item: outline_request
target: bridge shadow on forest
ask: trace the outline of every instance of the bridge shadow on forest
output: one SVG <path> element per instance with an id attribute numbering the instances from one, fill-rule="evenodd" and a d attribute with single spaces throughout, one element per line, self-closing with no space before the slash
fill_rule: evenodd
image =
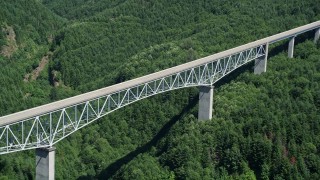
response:
<path id="1" fill-rule="evenodd" d="M 183 118 L 191 109 L 195 107 L 198 101 L 198 96 L 194 96 L 196 97 L 191 98 L 187 106 L 177 115 L 171 118 L 159 131 L 152 139 L 142 146 L 139 147 L 129 153 L 121 158 L 112 163 L 98 175 L 96 177 L 90 176 L 82 176 L 78 178 L 78 180 L 99 179 L 109 179 L 115 175 L 116 173 L 120 168 L 128 163 L 140 154 L 149 151 L 151 147 L 155 146 L 162 138 L 166 136 L 172 127 L 178 120 Z"/>

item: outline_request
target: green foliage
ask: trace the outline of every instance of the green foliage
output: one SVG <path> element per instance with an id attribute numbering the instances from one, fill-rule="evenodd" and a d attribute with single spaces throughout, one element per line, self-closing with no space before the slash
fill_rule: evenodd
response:
<path id="1" fill-rule="evenodd" d="M 283 51 L 268 60 L 268 72 L 258 76 L 246 71 L 232 81 L 216 88 L 214 100 L 214 117 L 213 121 L 197 122 L 197 90 L 192 88 L 166 93 L 140 101 L 115 112 L 79 131 L 57 144 L 56 169 L 56 179 L 65 179 L 207 179 L 320 179 L 320 159 L 319 155 L 320 139 L 320 85 L 320 45 L 315 46 L 310 40 L 295 46 L 295 59 L 288 59 Z M 69 1 L 55 0 L 31 1 L 0 1 L 0 11 L 1 27 L 12 26 L 16 36 L 18 50 L 9 58 L 0 55 L 0 114 L 3 115 L 72 96 L 154 72 L 239 45 L 319 19 L 319 7 L 316 1 L 293 1 L 289 3 L 268 0 L 264 1 L 183 1 L 99 0 L 92 1 L 78 0 Z M 33 151 L 27 151 L 0 156 L 0 179 L 34 179 L 35 164 Z M 24 75 L 37 67 L 40 59 L 51 50 L 50 63 L 35 81 L 23 82 Z M 0 46 L 5 45 L 4 34 L 0 33 Z M 56 82 L 59 86 L 53 87 Z"/>
<path id="2" fill-rule="evenodd" d="M 17 38 L 18 43 L 23 43 L 27 39 L 31 39 L 37 43 L 42 44 L 47 43 L 47 39 L 49 35 L 53 33 L 54 30 L 58 30 L 61 26 L 61 22 L 62 18 L 61 18 L 47 10 L 47 8 L 40 3 L 35 0 L 24 0 L 20 1 L 1 1 L 0 4 L 1 8 L 0 12 L 1 26 L 5 25 L 12 26 L 16 32 Z"/>
<path id="3" fill-rule="evenodd" d="M 73 1 L 67 2 L 57 0 L 43 2 L 60 15 L 69 19 L 74 19 L 72 23 L 57 34 L 54 47 L 54 57 L 55 65 L 53 69 L 61 72 L 64 84 L 70 86 L 83 92 L 92 90 L 160 70 L 220 51 L 300 25 L 316 20 L 315 14 L 317 5 L 311 0 L 303 3 L 296 1 L 289 5 L 282 2 L 266 1 L 262 3 L 258 1 L 227 2 L 213 1 L 187 1 L 182 3 L 177 1 L 158 1 L 152 2 L 132 0 L 126 1 L 111 1 L 107 0 L 91 1 Z M 264 11 L 258 14 L 253 11 L 257 8 Z M 248 17 L 255 17 L 254 19 Z"/>

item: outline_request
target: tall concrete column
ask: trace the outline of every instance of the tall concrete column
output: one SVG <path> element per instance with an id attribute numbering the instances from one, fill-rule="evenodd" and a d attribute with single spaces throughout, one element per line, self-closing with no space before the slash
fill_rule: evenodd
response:
<path id="1" fill-rule="evenodd" d="M 264 72 L 266 72 L 267 66 L 268 50 L 269 43 L 268 42 L 265 46 L 265 55 L 260 57 L 256 59 L 255 58 L 254 74 L 260 74 Z"/>
<path id="2" fill-rule="evenodd" d="M 320 28 L 319 28 L 317 29 L 316 30 L 314 39 L 314 43 L 317 43 L 318 39 L 319 41 L 320 33 Z"/>
<path id="3" fill-rule="evenodd" d="M 53 180 L 55 179 L 54 174 L 55 176 L 55 147 L 50 147 L 52 148 L 40 148 L 36 149 L 36 180 Z"/>
<path id="4" fill-rule="evenodd" d="M 213 91 L 214 87 L 212 86 L 200 86 L 199 89 L 200 90 L 199 97 L 199 105 L 198 116 L 198 120 L 207 120 L 212 119 L 212 115 L 213 101 Z"/>
<path id="5" fill-rule="evenodd" d="M 295 37 L 292 37 L 289 42 L 288 49 L 288 56 L 289 58 L 293 58 L 294 47 L 294 43 Z"/>

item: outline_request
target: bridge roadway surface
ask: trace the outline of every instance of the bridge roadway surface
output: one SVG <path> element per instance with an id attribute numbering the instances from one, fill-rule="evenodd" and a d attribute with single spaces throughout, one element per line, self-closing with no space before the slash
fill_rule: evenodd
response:
<path id="1" fill-rule="evenodd" d="M 315 29 L 320 28 L 320 20 L 312 23 L 302 26 L 280 33 L 249 43 L 240 46 L 218 53 L 183 64 L 170 68 L 157 72 L 134 79 L 110 86 L 96 90 L 72 97 L 26 110 L 0 117 L 0 127 L 3 126 L 24 120 L 61 109 L 84 102 L 90 100 L 113 93 L 142 84 L 164 77 L 181 72 L 188 69 L 217 60 L 230 55 L 255 47 L 269 43 L 269 44 L 285 39 L 290 38 L 308 31 Z"/>

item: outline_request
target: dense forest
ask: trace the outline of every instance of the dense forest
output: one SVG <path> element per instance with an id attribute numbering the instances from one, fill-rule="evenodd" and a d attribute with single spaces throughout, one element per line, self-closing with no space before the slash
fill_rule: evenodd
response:
<path id="1" fill-rule="evenodd" d="M 320 179 L 320 43 L 314 44 L 312 40 L 313 32 L 298 37 L 293 59 L 288 59 L 286 53 L 286 40 L 270 47 L 267 72 L 257 76 L 252 73 L 252 64 L 247 65 L 219 82 L 215 85 L 214 106 L 214 116 L 212 120 L 201 122 L 197 121 L 198 88 L 190 88 L 173 91 L 145 99 L 112 113 L 56 144 L 56 179 L 254 179 Z M 268 0 L 264 1 L 253 0 L 233 1 L 223 0 L 180 1 L 172 0 L 156 1 L 134 0 L 68 0 L 13 0 L 0 2 L 0 116 L 26 109 L 124 81 L 212 54 L 280 32 L 315 21 L 320 20 L 320 7 L 316 1 L 310 0 L 301 1 L 297 0 L 283 1 Z M 34 149 L 22 152 L 0 155 L 0 179 L 35 179 L 35 154 Z"/>

